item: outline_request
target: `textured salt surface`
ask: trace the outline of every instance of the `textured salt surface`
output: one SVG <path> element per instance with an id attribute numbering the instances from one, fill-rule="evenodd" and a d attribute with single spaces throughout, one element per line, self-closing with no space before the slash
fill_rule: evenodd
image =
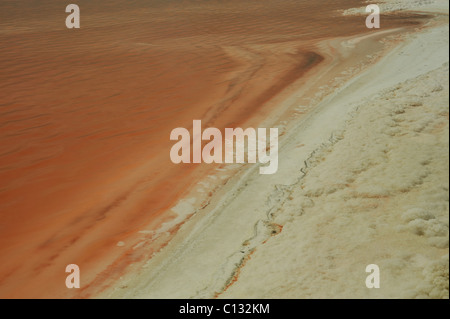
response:
<path id="1" fill-rule="evenodd" d="M 354 297 L 359 298 L 397 297 L 440 298 L 448 296 L 448 43 L 440 40 L 448 37 L 448 26 L 443 26 L 416 34 L 369 69 L 327 98 L 288 135 L 280 153 L 281 165 L 277 175 L 262 177 L 250 169 L 227 189 L 226 193 L 203 218 L 195 218 L 181 228 L 180 238 L 139 270 L 120 281 L 120 286 L 104 295 L 111 297 L 163 298 L 176 297 L 271 298 L 275 297 L 294 298 Z M 365 285 L 366 265 L 376 263 L 382 270 L 382 289 L 368 290 Z"/>

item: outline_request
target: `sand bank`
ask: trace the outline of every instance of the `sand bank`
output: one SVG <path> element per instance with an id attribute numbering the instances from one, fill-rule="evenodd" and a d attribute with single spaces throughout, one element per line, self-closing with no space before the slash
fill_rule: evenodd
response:
<path id="1" fill-rule="evenodd" d="M 185 223 L 171 242 L 143 266 L 121 279 L 115 287 L 99 296 L 106 297 L 160 298 L 267 298 L 350 297 L 363 298 L 392 297 L 448 297 L 448 19 L 443 17 L 434 26 L 411 35 L 389 53 L 320 100 L 313 110 L 288 126 L 279 155 L 280 163 L 278 174 L 271 176 L 260 176 L 255 167 L 246 169 L 225 185 L 217 197 Z M 369 290 L 365 286 L 365 267 L 369 264 L 379 264 L 382 273 L 381 288 Z M 344 47 L 360 45 L 365 39 L 349 38 L 338 42 Z"/>

